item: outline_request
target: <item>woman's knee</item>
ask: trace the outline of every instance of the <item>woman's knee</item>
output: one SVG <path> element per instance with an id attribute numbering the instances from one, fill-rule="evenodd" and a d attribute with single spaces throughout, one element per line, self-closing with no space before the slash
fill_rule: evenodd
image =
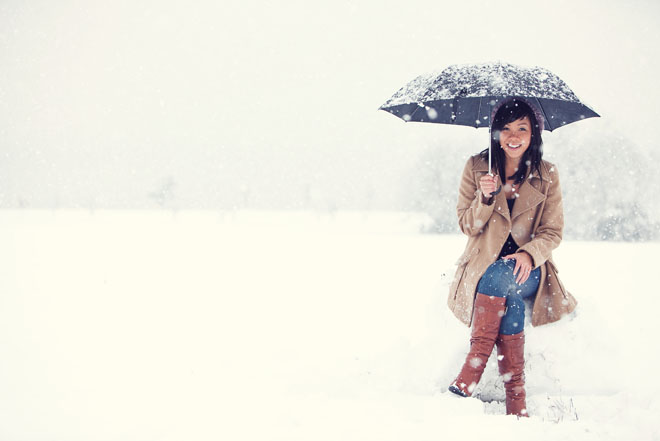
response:
<path id="1" fill-rule="evenodd" d="M 512 275 L 513 271 L 515 267 L 515 261 L 511 260 L 499 259 L 489 265 L 484 275 L 494 278 L 500 278 L 507 275 Z"/>
<path id="2" fill-rule="evenodd" d="M 477 292 L 493 296 L 502 297 L 506 297 L 515 287 L 515 280 L 513 277 L 513 270 L 516 265 L 512 265 L 512 261 L 500 259 L 490 265 L 480 280 L 477 288 Z"/>

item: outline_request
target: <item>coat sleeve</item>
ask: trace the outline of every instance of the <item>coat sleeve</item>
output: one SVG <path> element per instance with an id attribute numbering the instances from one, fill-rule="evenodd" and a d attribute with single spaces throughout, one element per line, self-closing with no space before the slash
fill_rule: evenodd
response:
<path id="1" fill-rule="evenodd" d="M 494 210 L 494 203 L 486 204 L 483 202 L 482 193 L 477 184 L 473 170 L 473 166 L 474 158 L 470 158 L 465 165 L 461 179 L 458 198 L 457 211 L 459 226 L 462 232 L 469 236 L 475 236 L 483 233 L 483 228 L 487 223 L 491 216 Z"/>
<path id="2" fill-rule="evenodd" d="M 564 223 L 562 199 L 559 175 L 556 166 L 552 165 L 550 169 L 548 190 L 540 221 L 532 240 L 520 247 L 517 251 L 524 251 L 531 255 L 533 259 L 534 268 L 541 266 L 548 260 L 552 252 L 560 243 L 562 239 Z"/>

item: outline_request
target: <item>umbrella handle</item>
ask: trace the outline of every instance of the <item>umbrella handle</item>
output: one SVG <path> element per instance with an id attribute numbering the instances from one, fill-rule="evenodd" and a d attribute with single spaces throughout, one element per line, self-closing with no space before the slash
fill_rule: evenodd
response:
<path id="1" fill-rule="evenodd" d="M 500 193 L 502 189 L 502 188 L 501 184 L 498 188 L 498 189 L 491 193 L 490 197 L 492 197 Z M 490 153 L 489 156 L 489 170 L 488 174 L 491 176 L 493 176 L 493 174 L 491 170 L 490 157 Z"/>

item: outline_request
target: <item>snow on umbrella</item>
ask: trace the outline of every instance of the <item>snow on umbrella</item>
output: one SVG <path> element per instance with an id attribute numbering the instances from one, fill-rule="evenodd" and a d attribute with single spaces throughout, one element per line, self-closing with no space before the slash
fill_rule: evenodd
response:
<path id="1" fill-rule="evenodd" d="M 550 131 L 570 123 L 599 115 L 580 101 L 564 81 L 548 70 L 540 67 L 525 67 L 504 63 L 486 63 L 482 64 L 453 65 L 438 73 L 420 76 L 411 81 L 391 97 L 380 109 L 391 113 L 407 121 L 429 122 L 479 127 L 489 127 L 493 108 L 501 101 L 513 98 L 522 98 L 535 107 L 543 115 L 543 128 Z"/>

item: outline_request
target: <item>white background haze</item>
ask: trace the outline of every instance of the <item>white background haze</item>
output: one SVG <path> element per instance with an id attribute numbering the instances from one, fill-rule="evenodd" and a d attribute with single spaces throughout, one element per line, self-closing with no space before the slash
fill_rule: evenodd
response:
<path id="1" fill-rule="evenodd" d="M 407 124 L 376 108 L 414 76 L 458 63 L 500 60 L 516 64 L 544 66 L 556 73 L 603 118 L 584 121 L 545 135 L 547 156 L 558 155 L 552 138 L 560 131 L 567 143 L 573 135 L 607 130 L 627 138 L 656 159 L 654 132 L 660 90 L 657 86 L 659 5 L 650 1 L 461 2 L 257 1 L 120 1 L 116 2 L 84 1 L 40 2 L 4 1 L 0 5 L 0 130 L 2 145 L 0 165 L 0 207 L 158 208 L 154 193 L 164 190 L 170 199 L 163 202 L 175 208 L 352 208 L 407 209 L 410 196 L 406 183 L 417 170 L 421 153 L 432 145 L 462 159 L 486 146 L 487 134 L 482 130 L 427 124 Z M 560 168 L 585 166 L 565 157 L 558 161 Z"/>

